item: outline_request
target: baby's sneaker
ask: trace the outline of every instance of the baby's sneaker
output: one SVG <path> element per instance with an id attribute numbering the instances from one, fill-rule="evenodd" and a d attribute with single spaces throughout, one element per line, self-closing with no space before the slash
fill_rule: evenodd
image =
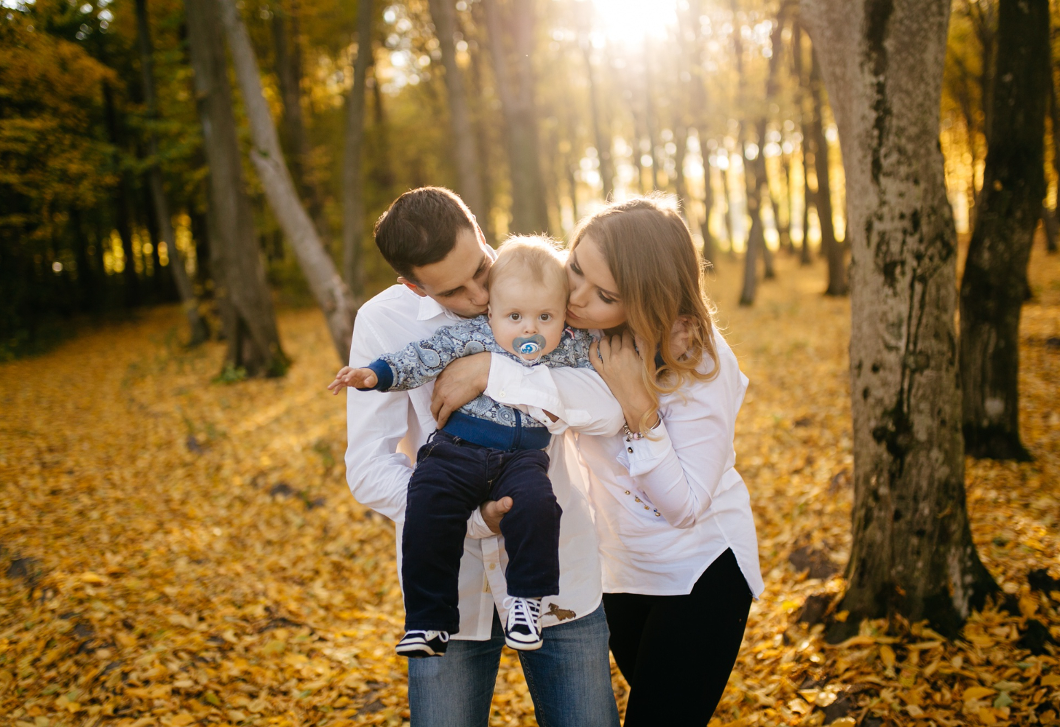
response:
<path id="1" fill-rule="evenodd" d="M 540 649 L 543 644 L 542 633 L 539 623 L 541 607 L 541 598 L 509 598 L 507 619 L 505 629 L 505 641 L 508 646 L 516 650 L 529 651 Z"/>
<path id="2" fill-rule="evenodd" d="M 406 633 L 395 649 L 399 655 L 411 658 L 442 656 L 446 651 L 450 635 L 445 631 L 423 630 L 411 630 Z"/>

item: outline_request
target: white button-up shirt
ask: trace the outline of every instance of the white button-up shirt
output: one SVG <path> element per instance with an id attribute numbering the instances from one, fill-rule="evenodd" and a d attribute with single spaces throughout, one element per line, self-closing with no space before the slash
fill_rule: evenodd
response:
<path id="1" fill-rule="evenodd" d="M 544 366 L 526 367 L 501 355 L 492 355 L 487 394 L 502 403 L 518 407 L 545 423 L 555 435 L 547 451 L 550 459 L 549 477 L 562 512 L 560 528 L 560 594 L 543 599 L 541 624 L 546 627 L 593 612 L 601 602 L 601 573 L 598 541 L 571 438 L 561 435 L 568 427 L 592 434 L 614 434 L 622 427 L 622 411 L 599 376 L 590 370 L 559 368 L 542 378 L 537 372 Z M 432 383 L 413 390 L 385 393 L 347 389 L 348 450 L 345 457 L 348 484 L 357 501 L 395 521 L 398 537 L 398 568 L 400 573 L 400 544 L 408 484 L 416 454 L 436 427 L 430 408 Z M 392 286 L 363 305 L 357 313 L 349 365 L 361 368 L 384 353 L 400 350 L 409 343 L 429 337 L 439 328 L 462 320 L 432 299 L 418 296 L 403 285 Z M 490 639 L 494 606 L 504 620 L 506 588 L 504 574 L 507 564 L 502 537 L 491 534 L 477 509 L 470 520 L 459 572 L 460 630 L 455 639 L 480 640 Z M 543 414 L 546 410 L 560 418 L 555 423 Z"/>
<path id="2" fill-rule="evenodd" d="M 755 598 L 765 589 L 760 570 L 756 532 L 747 487 L 735 467 L 734 433 L 736 420 L 749 380 L 739 369 L 735 355 L 719 333 L 714 332 L 721 371 L 710 381 L 690 381 L 673 393 L 660 396 L 661 424 L 643 439 L 629 441 L 623 436 L 577 436 L 578 448 L 586 468 L 603 558 L 604 591 L 656 595 L 687 595 L 710 564 L 730 547 Z M 701 366 L 703 373 L 712 370 L 709 357 Z M 536 386 L 547 388 L 542 379 Z"/>

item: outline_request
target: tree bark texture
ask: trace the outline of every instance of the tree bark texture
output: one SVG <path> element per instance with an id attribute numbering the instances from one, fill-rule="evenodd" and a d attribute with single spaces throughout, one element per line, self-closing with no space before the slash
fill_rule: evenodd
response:
<path id="1" fill-rule="evenodd" d="M 516 0 L 503 8 L 497 0 L 482 0 L 485 16 L 495 83 L 501 103 L 506 135 L 512 204 L 510 232 L 521 234 L 546 232 L 548 228 L 547 205 L 540 161 L 536 106 L 534 100 L 534 77 L 531 60 L 535 28 L 534 3 Z M 510 72 L 510 55 L 515 58 L 515 75 Z M 511 38 L 513 46 L 511 55 L 506 47 L 505 40 Z"/>
<path id="2" fill-rule="evenodd" d="M 326 250 L 313 223 L 301 202 L 285 162 L 274 123 L 263 94 L 257 61 L 244 24 L 232 0 L 213 0 L 220 3 L 221 13 L 249 123 L 252 141 L 250 157 L 260 179 L 270 206 L 294 252 L 312 293 L 323 312 L 339 359 L 344 362 L 348 359 L 350 343 L 357 306 Z"/>
<path id="3" fill-rule="evenodd" d="M 1022 305 L 1027 295 L 1026 270 L 1045 191 L 1044 162 L 1044 124 L 1049 83 L 1049 0 L 1000 0 L 993 109 L 982 190 L 962 280 L 960 298 L 960 368 L 963 391 L 963 428 L 967 452 L 973 456 L 997 459 L 1029 459 L 1029 455 L 1020 441 L 1018 418 L 1019 321 Z"/>
<path id="4" fill-rule="evenodd" d="M 971 537 L 966 507 L 956 333 L 954 328 L 956 232 L 944 184 L 943 161 L 938 141 L 942 73 L 950 0 L 801 0 L 802 15 L 816 47 L 840 133 L 848 193 L 848 236 L 852 249 L 852 330 L 850 347 L 855 460 L 854 475 L 853 541 L 847 571 L 848 586 L 840 608 L 851 613 L 846 623 L 835 625 L 831 638 L 856 627 L 860 619 L 899 613 L 911 620 L 927 619 L 944 634 L 955 635 L 964 619 L 997 587 L 981 562 Z"/>
<path id="5" fill-rule="evenodd" d="M 204 147 L 210 171 L 210 201 L 208 215 L 212 273 L 227 344 L 226 365 L 234 369 L 242 368 L 250 375 L 282 375 L 289 363 L 281 347 L 271 298 L 255 232 L 253 212 L 244 185 L 231 90 L 228 81 L 220 12 L 215 0 L 185 0 L 189 47 L 198 107 L 203 130 Z"/>
<path id="6" fill-rule="evenodd" d="M 841 245 L 836 241 L 830 185 L 830 169 L 828 144 L 823 125 L 824 91 L 816 49 L 813 50 L 810 77 L 810 87 L 813 105 L 813 113 L 811 123 L 811 139 L 817 184 L 816 204 L 821 232 L 821 250 L 828 262 L 828 284 L 825 294 L 831 296 L 846 296 L 849 292 L 846 267 L 846 245 Z"/>
<path id="7" fill-rule="evenodd" d="M 485 196 L 479 175 L 479 154 L 474 135 L 462 72 L 457 63 L 454 37 L 455 27 L 455 7 L 452 0 L 429 0 L 430 13 L 436 32 L 445 72 L 445 80 L 449 104 L 450 125 L 452 130 L 454 159 L 457 172 L 458 193 L 479 221 L 480 227 L 486 228 L 488 212 L 485 202 Z"/>
<path id="8" fill-rule="evenodd" d="M 207 340 L 209 333 L 204 320 L 199 312 L 197 299 L 182 256 L 175 243 L 175 237 L 167 199 L 164 190 L 161 170 L 158 163 L 158 143 L 153 133 L 148 133 L 148 146 L 152 163 L 148 171 L 148 182 L 159 228 L 159 236 L 166 245 L 169 258 L 169 268 L 189 325 L 189 346 L 195 346 Z M 149 117 L 153 120 L 157 118 L 157 112 L 153 68 L 153 53 L 149 27 L 146 0 L 136 0 L 136 10 L 139 50 L 145 102 Z M 156 276 L 160 273 L 156 268 Z"/>
<path id="9" fill-rule="evenodd" d="M 372 35 L 373 5 L 372 0 L 361 0 L 358 4 L 358 49 L 354 67 L 354 79 L 346 103 L 347 110 L 343 172 L 343 266 L 344 278 L 357 305 L 364 300 L 363 246 L 364 242 L 366 209 L 363 167 L 366 91 L 367 72 L 372 54 Z"/>

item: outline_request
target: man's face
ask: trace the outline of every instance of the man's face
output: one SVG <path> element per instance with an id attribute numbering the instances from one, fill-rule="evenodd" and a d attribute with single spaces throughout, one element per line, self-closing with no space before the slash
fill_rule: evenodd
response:
<path id="1" fill-rule="evenodd" d="M 454 247 L 447 256 L 438 262 L 415 268 L 413 272 L 416 282 L 402 278 L 398 280 L 420 295 L 430 297 L 446 308 L 463 317 L 470 318 L 486 313 L 490 295 L 486 287 L 489 270 L 497 253 L 486 242 L 480 230 L 464 228 L 458 231 Z"/>

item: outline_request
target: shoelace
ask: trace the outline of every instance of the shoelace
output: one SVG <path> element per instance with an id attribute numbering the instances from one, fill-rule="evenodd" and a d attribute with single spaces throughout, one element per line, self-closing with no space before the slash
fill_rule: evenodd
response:
<path id="1" fill-rule="evenodd" d="M 512 627 L 523 625 L 527 627 L 531 634 L 535 634 L 539 631 L 538 623 L 540 616 L 540 601 L 521 598 L 514 598 L 511 607 L 511 620 L 510 622 Z"/>

